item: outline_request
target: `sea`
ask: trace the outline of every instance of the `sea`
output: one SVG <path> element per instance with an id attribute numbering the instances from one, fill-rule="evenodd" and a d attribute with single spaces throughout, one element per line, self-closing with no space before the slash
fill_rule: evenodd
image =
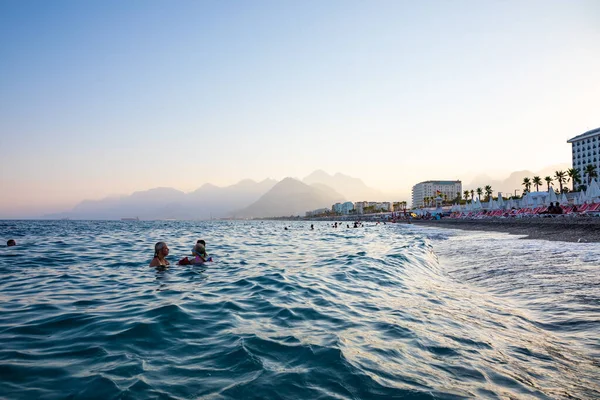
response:
<path id="1" fill-rule="evenodd" d="M 5 399 L 594 399 L 600 398 L 600 244 L 538 241 L 500 233 L 465 231 L 400 224 L 365 222 L 361 228 L 343 223 L 335 229 L 332 222 L 286 221 L 64 221 L 0 221 L 0 240 L 16 239 L 17 247 L 0 247 L 0 398 Z M 204 239 L 214 262 L 198 265 L 176 266 L 176 260 L 189 254 L 197 239 Z M 149 268 L 157 241 L 165 241 L 170 248 L 170 269 Z"/>

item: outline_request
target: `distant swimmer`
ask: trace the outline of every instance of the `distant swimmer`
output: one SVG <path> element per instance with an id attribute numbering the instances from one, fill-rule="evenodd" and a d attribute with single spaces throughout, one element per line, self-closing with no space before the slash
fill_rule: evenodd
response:
<path id="1" fill-rule="evenodd" d="M 169 248 L 165 242 L 158 242 L 155 246 L 155 254 L 149 266 L 152 267 L 169 266 L 170 264 L 168 260 L 166 260 L 166 256 L 168 256 L 169 252 Z"/>
<path id="2" fill-rule="evenodd" d="M 16 246 L 16 241 L 14 239 L 10 239 L 9 241 L 8 239 L 6 246 L 7 244 L 7 248 L 8 247 Z"/>
<path id="3" fill-rule="evenodd" d="M 314 226 L 315 225 L 311 224 L 310 229 L 313 230 L 314 230 Z"/>

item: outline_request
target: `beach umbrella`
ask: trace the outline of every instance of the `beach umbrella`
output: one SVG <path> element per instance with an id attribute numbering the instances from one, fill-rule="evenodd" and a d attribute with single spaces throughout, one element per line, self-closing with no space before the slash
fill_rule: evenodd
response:
<path id="1" fill-rule="evenodd" d="M 587 188 L 584 194 L 587 198 L 591 198 L 592 191 L 592 187 L 590 183 Z"/>
<path id="2" fill-rule="evenodd" d="M 595 179 L 593 179 L 588 187 L 586 192 L 585 194 L 588 200 L 591 201 L 596 197 L 600 196 L 600 190 L 597 183 Z"/>
<path id="3" fill-rule="evenodd" d="M 580 204 L 584 204 L 589 202 L 590 200 L 590 199 L 586 192 L 581 192 L 582 197 L 581 195 L 582 203 Z"/>
<path id="4" fill-rule="evenodd" d="M 563 192 L 561 196 L 560 195 L 560 199 L 559 201 L 561 205 L 565 205 L 568 204 L 568 200 L 565 193 Z"/>
<path id="5" fill-rule="evenodd" d="M 557 201 L 558 201 L 555 191 L 551 188 L 549 191 L 549 196 L 548 201 L 549 201 L 553 203 Z"/>
<path id="6" fill-rule="evenodd" d="M 497 201 L 493 201 L 492 204 L 492 210 L 498 210 L 500 208 Z"/>
<path id="7" fill-rule="evenodd" d="M 589 191 L 592 192 L 587 195 L 590 197 L 590 200 L 600 196 L 600 188 L 598 185 L 597 181 L 594 179 L 593 179 L 590 184 Z"/>
<path id="8" fill-rule="evenodd" d="M 581 205 L 585 204 L 586 200 L 586 196 L 584 191 L 580 191 L 579 194 L 579 205 Z"/>
<path id="9" fill-rule="evenodd" d="M 489 198 L 489 199 L 487 207 L 488 210 L 492 210 L 493 208 L 493 199 L 491 195 Z"/>
<path id="10" fill-rule="evenodd" d="M 525 207 L 527 200 L 528 195 L 527 193 L 522 196 L 522 198 L 518 201 L 517 202 L 517 208 L 521 208 Z"/>
<path id="11" fill-rule="evenodd" d="M 550 205 L 549 204 L 549 192 L 545 192 L 547 193 L 544 193 L 543 200 L 543 204 L 546 206 Z"/>
<path id="12" fill-rule="evenodd" d="M 498 198 L 497 203 L 499 208 L 503 208 L 504 206 L 504 200 L 502 196 L 498 196 Z"/>

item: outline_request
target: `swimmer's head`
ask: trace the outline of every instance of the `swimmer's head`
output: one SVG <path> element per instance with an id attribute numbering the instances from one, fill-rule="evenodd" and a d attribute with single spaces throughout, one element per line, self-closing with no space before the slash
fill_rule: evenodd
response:
<path id="1" fill-rule="evenodd" d="M 202 256 L 206 254 L 206 252 L 204 244 L 199 242 L 205 242 L 203 241 L 198 241 L 192 250 L 193 254 Z"/>
<path id="2" fill-rule="evenodd" d="M 158 256 L 159 253 L 164 250 L 167 252 L 169 251 L 167 244 L 164 242 L 157 242 L 155 246 L 155 256 Z"/>
<path id="3" fill-rule="evenodd" d="M 7 241 L 7 247 L 16 246 L 16 241 L 13 239 L 11 239 Z"/>

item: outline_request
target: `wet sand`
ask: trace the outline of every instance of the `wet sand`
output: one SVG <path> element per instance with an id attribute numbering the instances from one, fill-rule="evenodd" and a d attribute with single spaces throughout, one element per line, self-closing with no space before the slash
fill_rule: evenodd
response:
<path id="1" fill-rule="evenodd" d="M 538 239 L 554 241 L 575 242 L 587 242 L 600 243 L 600 218 L 572 218 L 559 217 L 555 218 L 534 218 L 512 219 L 493 219 L 465 220 L 443 219 L 438 221 L 434 220 L 413 220 L 414 225 L 433 226 L 431 227 L 457 229 L 479 231 L 490 231 L 507 233 L 517 235 L 528 235 L 523 239 Z"/>

